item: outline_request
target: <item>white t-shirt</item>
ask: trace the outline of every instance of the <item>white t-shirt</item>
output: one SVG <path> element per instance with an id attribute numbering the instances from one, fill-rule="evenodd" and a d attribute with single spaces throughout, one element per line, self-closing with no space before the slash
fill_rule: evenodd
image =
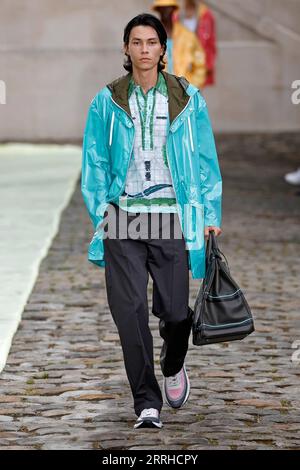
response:
<path id="1" fill-rule="evenodd" d="M 184 18 L 183 21 L 184 26 L 188 29 L 193 32 L 195 32 L 197 27 L 197 21 L 198 21 L 196 17 L 191 17 L 193 18 Z"/>

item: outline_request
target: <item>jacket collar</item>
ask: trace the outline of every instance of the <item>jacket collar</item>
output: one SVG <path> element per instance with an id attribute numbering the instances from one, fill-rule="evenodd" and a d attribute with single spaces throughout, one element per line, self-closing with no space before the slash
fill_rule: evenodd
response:
<path id="1" fill-rule="evenodd" d="M 156 84 L 153 88 L 161 94 L 167 98 L 168 98 L 168 92 L 166 82 L 161 72 L 159 72 Z M 129 85 L 128 94 L 128 98 L 130 98 L 132 93 L 136 90 L 140 88 L 134 81 L 133 76 L 131 76 L 131 79 Z M 144 93 L 142 89 L 141 91 L 144 96 Z"/>
<path id="2" fill-rule="evenodd" d="M 185 78 L 176 76 L 163 71 L 160 73 L 162 73 L 166 81 L 169 99 L 169 111 L 170 125 L 177 116 L 181 113 L 188 103 L 190 96 L 187 91 L 189 83 Z M 128 91 L 132 74 L 128 73 L 107 85 L 112 94 L 112 98 L 130 117 L 131 115 L 128 99 Z"/>

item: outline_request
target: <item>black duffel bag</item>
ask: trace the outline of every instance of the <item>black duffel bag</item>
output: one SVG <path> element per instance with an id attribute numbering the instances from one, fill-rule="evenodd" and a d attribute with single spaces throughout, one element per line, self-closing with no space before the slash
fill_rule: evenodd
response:
<path id="1" fill-rule="evenodd" d="M 194 345 L 200 345 L 237 340 L 241 340 L 254 331 L 254 321 L 248 304 L 241 289 L 239 287 L 230 274 L 228 263 L 224 254 L 219 250 L 214 231 L 210 231 L 206 247 L 206 273 L 197 296 L 194 308 L 192 328 Z"/>

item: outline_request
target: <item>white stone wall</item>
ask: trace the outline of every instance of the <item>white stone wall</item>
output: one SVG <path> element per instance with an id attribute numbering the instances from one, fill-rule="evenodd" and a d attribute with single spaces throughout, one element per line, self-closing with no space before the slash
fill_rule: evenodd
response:
<path id="1" fill-rule="evenodd" d="M 125 72 L 123 68 L 122 37 L 125 24 L 135 15 L 144 11 L 150 11 L 151 0 L 55 0 L 1 0 L 0 57 L 0 82 L 6 86 L 6 104 L 0 104 L 0 140 L 53 141 L 67 141 L 81 139 L 88 106 L 96 92 L 109 81 Z M 300 0 L 256 0 L 208 0 L 217 16 L 219 47 L 217 69 L 217 86 L 203 91 L 208 102 L 214 128 L 220 131 L 265 131 L 298 130 L 300 126 L 300 105 L 296 106 L 291 103 L 291 82 L 300 78 L 299 56 Z"/>

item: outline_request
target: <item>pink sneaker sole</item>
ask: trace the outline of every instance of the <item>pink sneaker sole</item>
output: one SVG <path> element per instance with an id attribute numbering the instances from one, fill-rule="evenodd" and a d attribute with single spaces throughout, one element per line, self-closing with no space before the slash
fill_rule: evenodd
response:
<path id="1" fill-rule="evenodd" d="M 171 398 L 167 396 L 165 383 L 166 381 L 164 377 L 163 382 L 163 388 L 162 386 L 163 391 L 163 395 L 165 403 L 169 406 L 176 409 L 180 408 L 185 404 L 189 397 L 190 393 L 190 382 L 188 376 L 186 372 L 185 365 L 183 366 L 184 370 L 185 377 L 186 383 L 185 392 L 182 397 L 176 400 L 172 400 Z"/>

